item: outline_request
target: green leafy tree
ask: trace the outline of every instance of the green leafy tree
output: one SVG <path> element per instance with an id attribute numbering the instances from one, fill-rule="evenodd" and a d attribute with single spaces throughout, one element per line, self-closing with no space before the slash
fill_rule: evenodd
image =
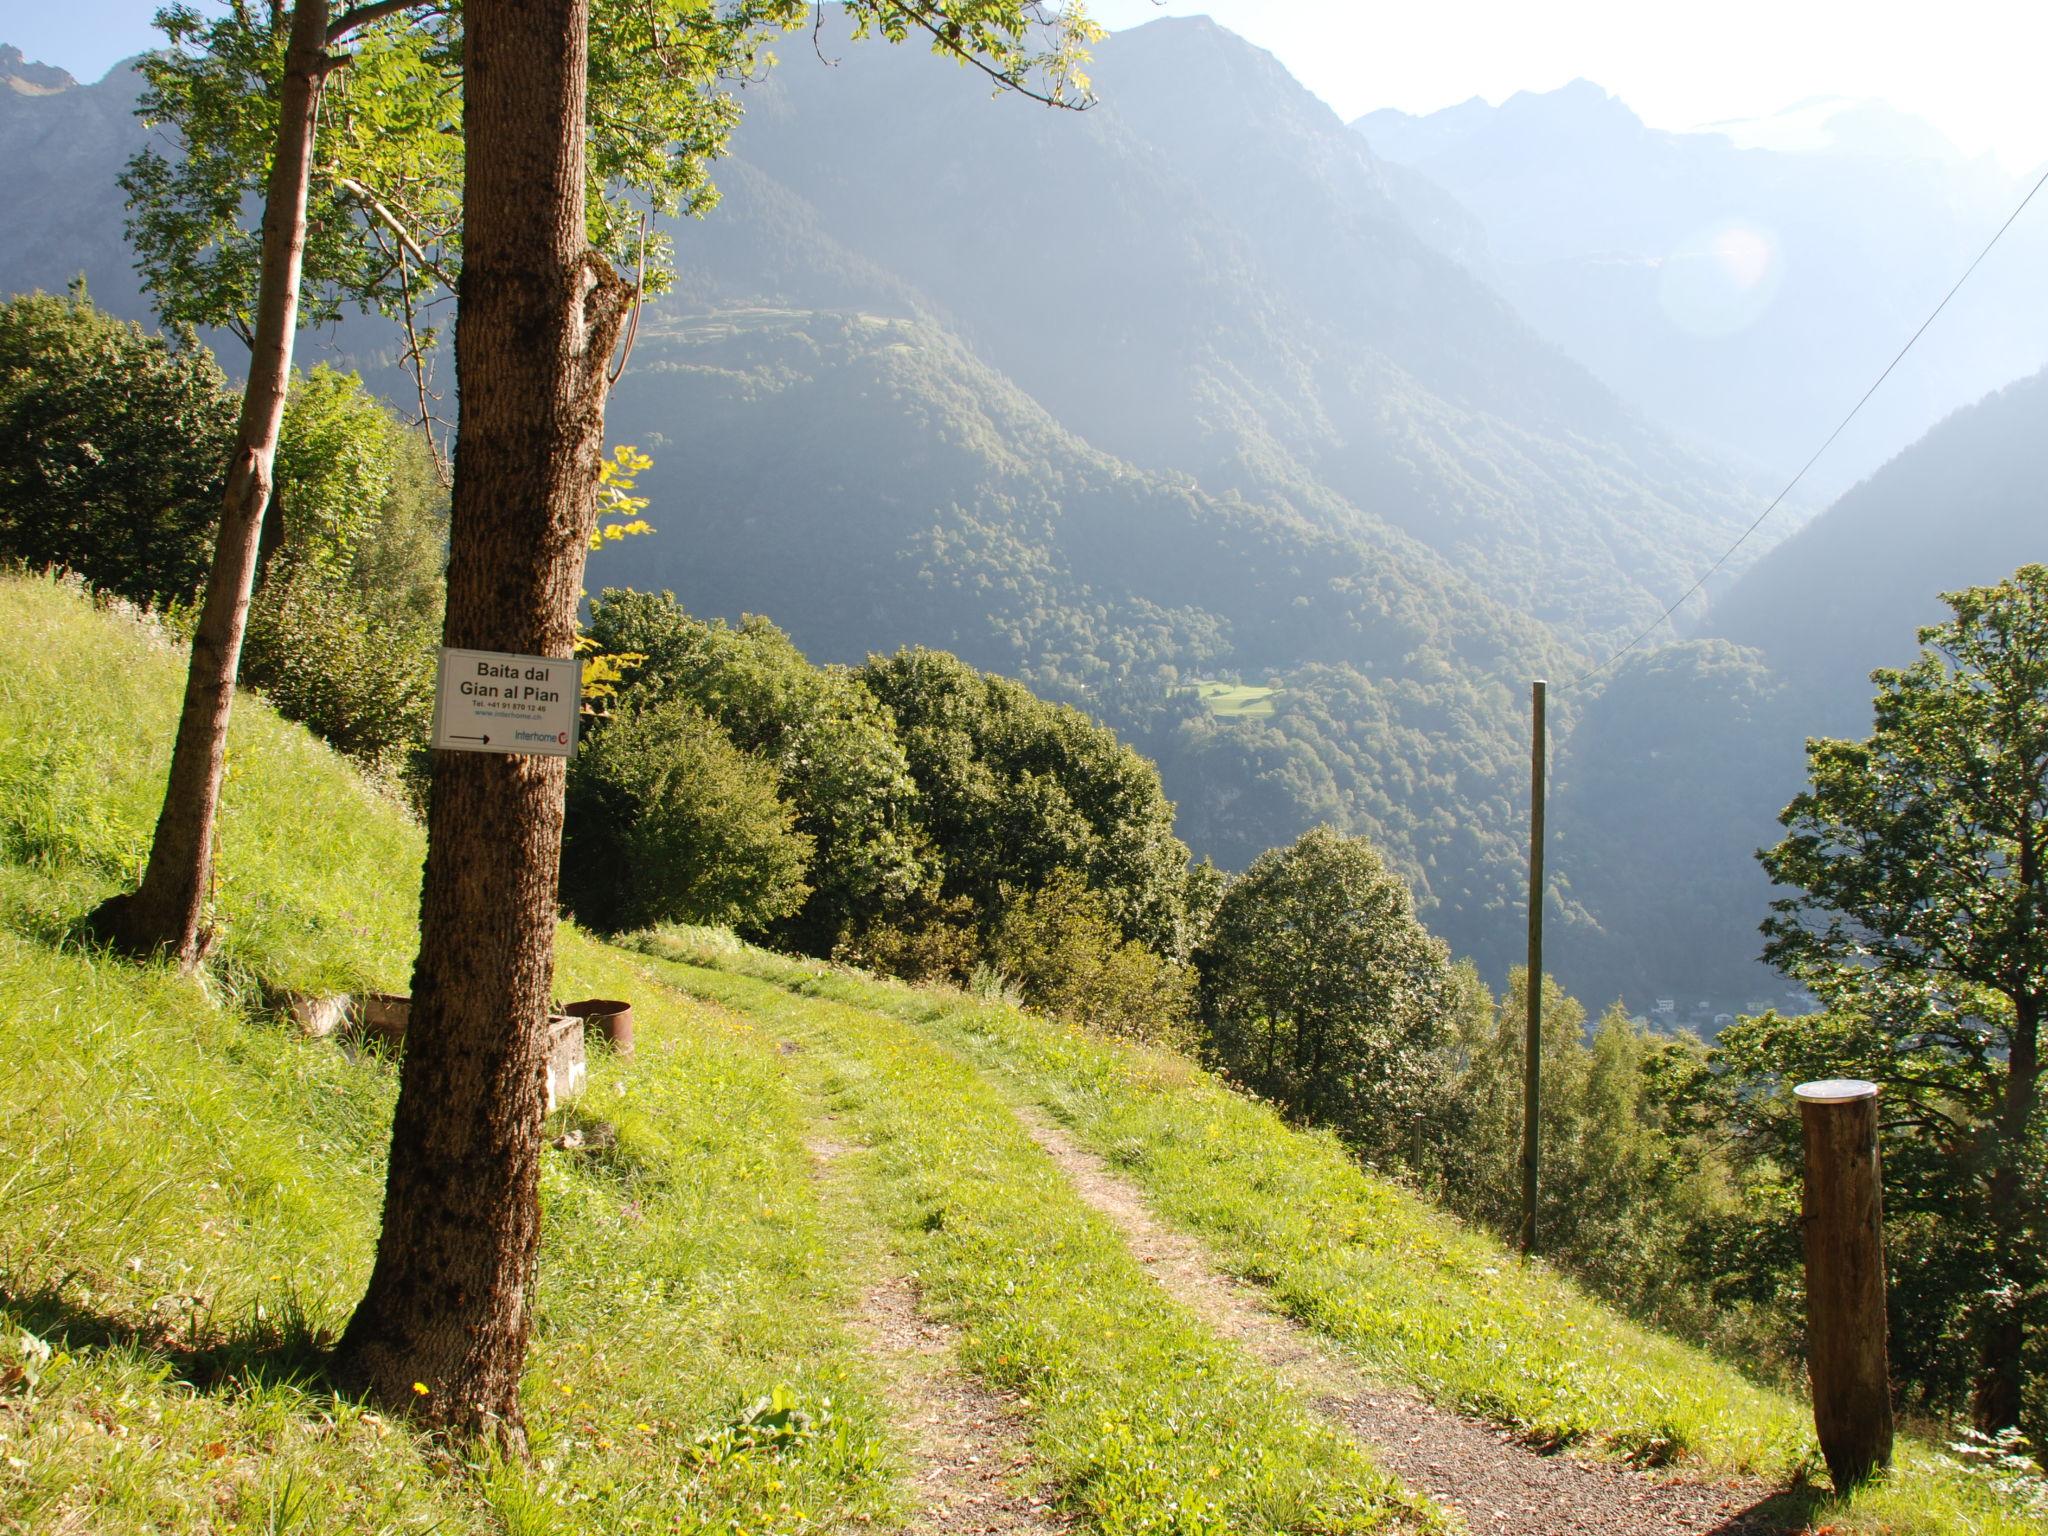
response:
<path id="1" fill-rule="evenodd" d="M 231 707 L 302 301 L 308 318 L 331 317 L 352 304 L 402 321 L 423 423 L 431 426 L 424 305 L 455 293 L 466 248 L 464 212 L 476 165 L 465 151 L 474 60 L 463 29 L 473 11 L 429 0 L 362 0 L 337 11 L 329 0 L 275 0 L 261 11 L 239 2 L 211 19 L 185 4 L 158 13 L 170 46 L 146 62 L 141 113 L 179 141 L 176 156 L 145 149 L 124 177 L 139 265 L 166 318 L 230 326 L 249 342 L 252 357 L 162 813 L 141 887 L 107 901 L 93 918 L 105 936 L 135 953 L 167 949 L 189 965 L 206 949 L 202 913 Z M 649 236 L 647 214 L 709 205 L 705 164 L 722 148 L 739 112 L 724 84 L 756 70 L 765 38 L 804 19 L 806 0 L 577 0 L 574 189 L 584 241 L 577 261 L 592 285 L 589 335 L 619 341 L 606 314 L 663 285 L 665 248 Z M 1086 88 L 1078 67 L 1091 29 L 1079 10 L 1048 17 L 1033 0 L 851 0 L 855 34 L 928 35 L 936 49 L 1019 89 L 1041 76 L 1052 100 Z M 607 355 L 591 417 L 601 432 L 603 394 L 615 376 Z"/>
<path id="2" fill-rule="evenodd" d="M 1455 1041 L 1456 980 L 1445 947 L 1417 922 L 1407 884 L 1388 870 L 1371 844 L 1319 826 L 1285 849 L 1269 850 L 1226 890 L 1198 957 L 1203 1052 L 1232 1077 L 1304 1118 L 1334 1127 L 1368 1157 L 1382 1163 L 1406 1161 L 1420 1126 L 1440 1119 Z"/>
<path id="3" fill-rule="evenodd" d="M 204 580 L 218 510 L 222 467 L 234 420 L 233 402 L 212 356 L 186 332 L 176 345 L 97 310 L 79 287 L 66 299 L 37 293 L 0 303 L 0 552 L 35 566 L 58 565 L 77 571 L 98 586 L 150 604 L 190 598 Z"/>
<path id="4" fill-rule="evenodd" d="M 691 617 L 669 596 L 608 589 L 594 603 L 587 632 L 602 654 L 638 656 L 618 687 L 621 698 L 640 703 L 686 699 L 718 722 L 738 747 L 768 762 L 813 849 L 809 899 L 779 927 L 779 934 L 812 954 L 829 954 L 852 925 L 901 912 L 938 880 L 939 860 L 919 826 L 918 793 L 888 711 L 846 669 L 813 667 L 783 632 L 766 619 L 748 615 L 737 628 Z"/>
<path id="5" fill-rule="evenodd" d="M 203 586 L 218 517 L 222 466 L 234 429 L 236 402 L 210 352 L 186 330 L 169 341 L 96 309 L 81 290 L 64 299 L 36 293 L 0 305 L 0 550 L 27 563 L 72 568 L 103 589 L 151 604 L 190 600 Z M 356 583 L 367 601 L 420 603 L 439 588 L 444 539 L 436 510 L 444 498 L 417 465 L 418 450 L 355 375 L 321 366 L 294 379 L 279 441 L 276 506 L 289 506 L 271 553 L 286 551 L 299 564 L 339 573 L 370 557 L 383 564 L 376 578 Z M 414 549 L 405 575 L 393 563 L 400 543 Z"/>
<path id="6" fill-rule="evenodd" d="M 1457 1102 L 1465 1124 L 1444 1174 L 1448 1197 L 1454 1208 L 1505 1235 L 1520 1226 L 1527 971 L 1519 965 L 1510 971 L 1508 988 L 1486 1013 L 1483 1027 L 1467 1040 L 1465 1064 L 1457 1080 Z M 1554 1255 L 1567 1243 L 1583 1169 L 1579 1146 L 1584 1092 L 1590 1064 L 1585 1044 L 1585 1009 L 1547 974 L 1543 977 L 1539 1202 L 1538 1223 L 1542 1251 Z"/>
<path id="7" fill-rule="evenodd" d="M 578 917 L 603 930 L 619 931 L 668 922 L 726 925 L 757 932 L 799 908 L 808 892 L 803 878 L 812 850 L 790 807 L 781 800 L 773 767 L 737 747 L 715 720 L 684 700 L 628 701 L 587 743 L 570 772 L 562 880 L 564 899 Z"/>
<path id="8" fill-rule="evenodd" d="M 1154 765 L 1075 709 L 1047 703 L 1016 682 L 980 673 L 949 653 L 912 649 L 870 661 L 859 676 L 893 715 L 921 798 L 924 832 L 944 856 L 943 896 L 971 901 L 983 931 L 991 930 L 1016 893 L 1043 889 L 1060 871 L 1072 871 L 1102 899 L 1121 932 L 1169 956 L 1185 957 L 1192 940 L 1188 903 L 1188 851 L 1173 832 L 1173 812 Z"/>
<path id="9" fill-rule="evenodd" d="M 748 9 L 675 0 L 592 8 L 588 0 L 465 0 L 461 64 L 464 273 L 455 347 L 464 392 L 452 503 L 445 639 L 452 646 L 570 657 L 584 562 L 597 521 L 605 410 L 616 350 L 636 296 L 602 246 L 604 187 L 632 176 L 605 160 L 606 104 L 643 127 L 661 164 L 717 79 L 718 56 L 666 59 L 664 21 L 717 23 Z M 369 1283 L 337 1349 L 335 1372 L 351 1390 L 450 1430 L 522 1444 L 519 1395 L 539 1245 L 540 1088 L 553 965 L 565 767 L 559 759 L 444 753 L 434 761 L 411 1031 L 396 1107 L 381 1229 Z M 1074 78 L 1075 18 L 1042 18 L 1032 0 L 854 0 L 852 15 L 883 30 L 924 28 L 940 51 L 979 64 L 1005 84 L 1047 67 L 1055 94 Z M 678 125 L 628 95 L 608 102 L 607 39 L 650 50 L 654 75 L 694 87 L 662 98 L 690 107 Z M 364 20 L 410 7 L 364 5 Z"/>
<path id="10" fill-rule="evenodd" d="M 1883 1085 L 1890 1203 L 1940 1216 L 1952 1248 L 1969 1259 L 1972 1330 L 1978 1352 L 1971 1413 L 1982 1430 L 2044 1422 L 2038 1391 L 2041 1316 L 2048 1301 L 2048 1160 L 2040 1091 L 2040 1033 L 2048 980 L 2048 566 L 2027 565 L 2004 583 L 1944 595 L 1954 617 L 1920 631 L 1921 657 L 1910 667 L 1877 671 L 1873 731 L 1864 741 L 1818 740 L 1808 746 L 1810 785 L 1782 814 L 1789 836 L 1761 856 L 1772 878 L 1800 893 L 1773 904 L 1766 956 L 1825 1005 L 1817 1020 L 1752 1020 L 1723 1043 L 1727 1069 L 1750 1081 L 1783 1082 L 1802 1075 L 1866 1075 Z"/>
<path id="11" fill-rule="evenodd" d="M 1728 1216 L 1735 1199 L 1731 1172 L 1713 1134 L 1685 1113 L 1685 1091 L 1705 1069 L 1705 1048 L 1691 1036 L 1660 1036 L 1613 1003 L 1587 1036 L 1585 1008 L 1544 975 L 1538 1230 L 1542 1252 L 1616 1301 L 1698 1336 L 1729 1337 L 1730 1330 L 1697 1286 L 1686 1256 L 1700 1226 Z M 1520 1228 L 1527 973 L 1517 966 L 1497 1005 L 1466 1015 L 1463 1066 L 1453 1085 L 1453 1133 L 1432 1144 L 1432 1170 L 1451 1207 L 1507 1236 Z"/>
<path id="12" fill-rule="evenodd" d="M 400 454 L 398 425 L 388 409 L 364 387 L 359 376 L 321 363 L 309 372 L 294 375 L 287 397 L 275 469 L 276 487 L 265 532 L 266 555 L 288 546 L 301 564 L 322 569 L 345 570 L 379 521 L 394 480 L 395 464 Z"/>

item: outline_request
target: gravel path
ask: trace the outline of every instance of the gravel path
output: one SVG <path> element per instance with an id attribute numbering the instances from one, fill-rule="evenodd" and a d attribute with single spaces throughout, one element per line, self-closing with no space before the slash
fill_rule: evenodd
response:
<path id="1" fill-rule="evenodd" d="M 894 1422 L 906 1442 L 911 1462 L 909 1484 L 919 1506 L 905 1530 L 909 1536 L 1061 1536 L 1073 1527 L 1020 1487 L 1020 1475 L 1029 1465 L 1025 1426 L 1013 1395 L 991 1391 L 951 1365 L 951 1331 L 919 1312 L 914 1285 L 904 1276 L 892 1275 L 868 1292 L 851 1323 L 887 1380 Z M 857 1149 L 829 1140 L 813 1140 L 809 1148 L 821 1176 L 829 1179 L 832 1164 Z"/>
<path id="2" fill-rule="evenodd" d="M 1487 1423 L 1436 1407 L 1411 1391 L 1370 1379 L 1306 1329 L 1268 1308 L 1257 1288 L 1224 1277 L 1198 1241 L 1155 1219 L 1136 1189 L 1033 1109 L 1017 1111 L 1032 1136 L 1063 1170 L 1083 1199 L 1117 1225 L 1133 1254 L 1170 1294 L 1312 1397 L 1319 1409 L 1369 1446 L 1377 1462 L 1409 1486 L 1462 1515 L 1473 1536 L 1496 1532 L 1527 1536 L 1749 1536 L 1799 1529 L 1802 1519 L 1769 1509 L 1775 1491 L 1763 1485 L 1672 1480 L 1616 1465 L 1533 1451 Z"/>

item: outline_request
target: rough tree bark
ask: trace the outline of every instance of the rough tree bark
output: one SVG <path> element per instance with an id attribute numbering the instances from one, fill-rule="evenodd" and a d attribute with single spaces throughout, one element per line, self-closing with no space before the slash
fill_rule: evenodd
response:
<path id="1" fill-rule="evenodd" d="M 2026 1177 L 2022 1168 L 2038 1106 L 2040 998 L 2023 985 L 2015 989 L 2015 1027 L 2008 1057 L 2005 1098 L 1997 1123 L 1996 1167 L 1989 1184 L 1993 1268 L 2004 1287 L 1981 1304 L 1980 1365 L 1972 1396 L 1972 1421 L 1979 1430 L 1992 1432 L 2019 1425 L 2023 1410 L 2026 1342 L 2025 1292 L 2038 1278 L 2038 1259 L 2027 1238 L 2039 1214 L 2027 1209 Z M 2033 865 L 2031 839 L 2023 847 L 2023 863 Z"/>
<path id="2" fill-rule="evenodd" d="M 537 1184 L 565 769 L 562 758 L 442 753 L 433 768 L 421 934 L 380 1239 L 370 1283 L 337 1351 L 335 1371 L 342 1384 L 438 1428 L 521 1440 L 517 1388 L 528 1336 L 539 1227 Z M 465 10 L 466 232 L 456 333 L 459 414 L 445 641 L 450 646 L 562 657 L 572 655 L 575 612 L 599 479 L 607 364 L 632 292 L 585 244 L 584 116 L 588 0 L 469 0 Z"/>
<path id="3" fill-rule="evenodd" d="M 139 889 L 110 898 L 92 915 L 92 926 L 120 949 L 140 955 L 166 951 L 187 968 L 202 959 L 211 937 L 204 922 L 231 707 L 290 375 L 306 229 L 308 190 L 320 91 L 331 63 L 326 54 L 329 0 L 298 0 L 289 33 L 275 153 L 266 196 L 256 323 L 234 457 L 229 468 L 215 555 L 194 640 L 166 794 Z"/>

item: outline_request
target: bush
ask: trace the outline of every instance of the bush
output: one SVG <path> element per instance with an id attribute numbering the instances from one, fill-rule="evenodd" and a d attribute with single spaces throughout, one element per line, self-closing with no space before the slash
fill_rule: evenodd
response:
<path id="1" fill-rule="evenodd" d="M 33 567 L 62 566 L 85 576 L 96 587 L 142 603 L 159 605 L 192 597 L 206 580 L 237 407 L 212 356 L 187 333 L 176 345 L 95 309 L 80 287 L 67 299 L 37 293 L 0 303 L 0 551 Z"/>
<path id="2" fill-rule="evenodd" d="M 1044 887 L 1013 904 L 998 924 L 990 947 L 997 968 L 1015 984 L 1026 1003 L 1042 1012 L 1120 1038 L 1177 1046 L 1191 1043 L 1195 984 L 1193 970 L 1122 936 L 1102 897 L 1090 891 L 1077 875 L 1062 870 Z"/>
<path id="3" fill-rule="evenodd" d="M 916 983 L 968 984 L 983 965 L 982 944 L 972 903 L 963 897 L 943 899 L 926 896 L 885 915 L 865 917 L 850 926 L 832 951 L 833 961 Z"/>
<path id="4" fill-rule="evenodd" d="M 812 854 L 812 839 L 796 829 L 793 810 L 778 798 L 776 776 L 771 766 L 739 750 L 714 720 L 681 699 L 653 705 L 626 704 L 590 736 L 570 769 L 562 877 L 563 900 L 588 926 L 614 932 L 671 922 L 728 926 L 757 932 L 798 909 L 810 892 L 803 876 Z"/>
<path id="5" fill-rule="evenodd" d="M 380 625 L 366 615 L 361 597 L 342 576 L 290 559 L 278 561 L 251 604 L 242 662 L 242 680 L 260 689 L 284 717 L 300 722 L 341 751 L 385 778 L 401 778 L 424 747 L 432 721 L 437 634 L 423 622 Z"/>

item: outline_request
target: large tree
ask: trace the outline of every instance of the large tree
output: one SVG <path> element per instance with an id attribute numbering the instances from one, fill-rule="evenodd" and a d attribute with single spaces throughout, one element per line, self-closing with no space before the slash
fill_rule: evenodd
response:
<path id="1" fill-rule="evenodd" d="M 564 765 L 560 758 L 446 753 L 433 764 L 421 934 L 379 1243 L 368 1289 L 341 1342 L 335 1370 L 353 1388 L 441 1427 L 520 1440 L 518 1382 L 525 1351 L 539 1235 L 538 1183 L 543 1073 L 563 811 Z M 570 656 L 583 564 L 594 522 L 612 356 L 635 293 L 603 251 L 593 247 L 586 117 L 594 32 L 589 0 L 467 0 L 462 88 L 465 208 L 455 356 L 461 398 L 444 639 L 452 647 Z M 1073 71 L 1076 15 L 1039 50 L 1031 0 L 855 0 L 855 17 L 893 37 L 923 25 L 939 48 L 1020 83 L 1035 67 L 1052 69 L 1055 96 Z M 646 5 L 619 3 L 616 32 L 645 31 Z M 691 0 L 662 0 L 682 15 L 724 13 Z"/>
<path id="2" fill-rule="evenodd" d="M 236 0 L 211 18 L 182 3 L 158 13 L 170 47 L 145 61 L 141 113 L 173 138 L 171 153 L 147 147 L 124 174 L 138 264 L 165 321 L 229 328 L 250 346 L 249 372 L 164 800 L 141 887 L 105 902 L 94 924 L 121 948 L 196 963 L 209 943 L 204 906 L 235 680 L 262 548 L 297 325 L 361 308 L 401 323 L 422 425 L 433 432 L 430 307 L 460 283 L 464 209 L 463 88 L 466 11 L 456 0 L 365 0 L 337 9 L 327 0 L 271 0 L 261 8 Z M 721 83 L 752 71 L 762 37 L 803 17 L 805 0 L 601 0 L 589 29 L 598 46 L 589 81 L 590 151 L 578 163 L 592 190 L 586 209 L 594 252 L 660 286 L 665 248 L 650 233 L 646 215 L 707 207 L 713 197 L 705 172 L 738 115 Z M 855 0 L 860 26 L 900 30 L 917 21 L 963 57 L 1003 38 L 1022 57 L 1021 4 Z"/>
<path id="3" fill-rule="evenodd" d="M 1412 1144 L 1418 1117 L 1434 1118 L 1449 1071 L 1459 990 L 1445 946 L 1416 920 L 1411 893 L 1368 841 L 1318 826 L 1289 847 L 1264 853 L 1225 893 L 1197 958 L 1204 1054 L 1234 1078 L 1306 1118 L 1333 1126 L 1370 1156 L 1398 1159 Z"/>
<path id="4" fill-rule="evenodd" d="M 121 947 L 138 952 L 166 950 L 187 966 L 199 960 L 208 945 L 203 908 L 211 869 L 213 829 L 226 762 L 226 735 L 256 566 L 261 523 L 271 499 L 274 461 L 284 414 L 305 247 L 307 199 L 321 91 L 340 58 L 331 54 L 328 0 L 298 0 L 284 42 L 274 142 L 271 146 L 250 338 L 251 363 L 227 474 L 213 562 L 194 636 L 166 794 L 140 888 L 113 896 L 94 913 L 95 926 Z"/>
<path id="5" fill-rule="evenodd" d="M 1807 749 L 1811 784 L 1782 814 L 1789 836 L 1761 856 L 1771 876 L 1799 893 L 1774 904 L 1766 957 L 1811 989 L 1825 1007 L 1819 1018 L 1747 1022 L 1722 1047 L 1733 1065 L 1757 1075 L 1863 1075 L 1882 1083 L 1891 1211 L 1918 1209 L 1939 1219 L 1968 1286 L 1978 1359 L 1971 1411 L 1981 1429 L 1999 1430 L 2041 1413 L 2027 1386 L 2048 1284 L 2048 1172 L 2040 1087 L 2040 1031 L 2048 989 L 2048 565 L 2027 565 L 2004 583 L 1944 595 L 1954 617 L 1920 632 L 1922 655 L 1910 668 L 1878 671 L 1873 732 L 1865 741 L 1816 740 Z"/>

